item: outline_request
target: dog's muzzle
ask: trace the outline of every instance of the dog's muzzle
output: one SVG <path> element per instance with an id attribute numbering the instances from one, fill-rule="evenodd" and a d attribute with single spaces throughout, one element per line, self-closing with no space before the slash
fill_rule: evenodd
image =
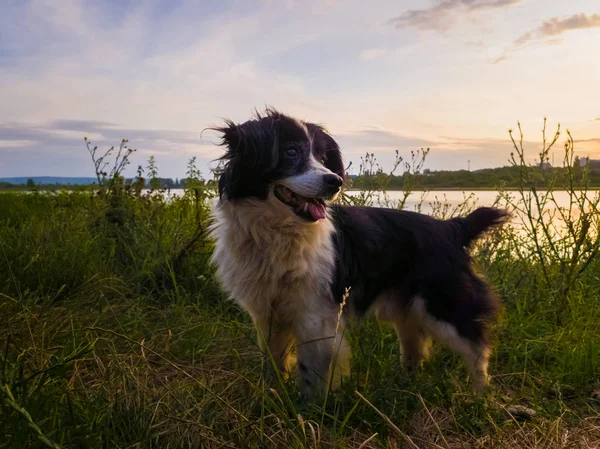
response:
<path id="1" fill-rule="evenodd" d="M 310 197 L 304 196 L 281 184 L 276 185 L 274 192 L 277 199 L 291 208 L 296 215 L 308 221 L 314 222 L 326 218 L 327 212 L 327 208 L 326 201 L 335 197 L 339 192 L 343 183 L 343 179 L 339 176 L 335 174 L 327 174 L 322 176 L 321 183 L 318 196 Z"/>

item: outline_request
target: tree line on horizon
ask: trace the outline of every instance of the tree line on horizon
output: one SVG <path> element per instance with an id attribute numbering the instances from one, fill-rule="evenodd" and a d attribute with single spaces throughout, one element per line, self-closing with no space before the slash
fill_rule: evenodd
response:
<path id="1" fill-rule="evenodd" d="M 405 184 L 405 178 L 410 175 L 420 188 L 426 189 L 483 188 L 496 188 L 500 187 L 515 188 L 519 186 L 525 169 L 540 175 L 531 179 L 536 179 L 535 187 L 542 188 L 550 187 L 557 188 L 566 188 L 569 184 L 569 172 L 572 172 L 577 179 L 581 179 L 586 174 L 590 187 L 600 187 L 600 161 L 590 160 L 582 161 L 576 156 L 571 166 L 553 167 L 547 162 L 527 167 L 513 165 L 475 170 L 435 170 L 425 169 L 415 178 L 414 174 L 403 173 L 398 175 L 385 173 L 381 168 L 372 171 L 366 170 L 358 176 L 353 179 L 352 187 L 358 189 L 365 189 L 377 184 L 380 177 L 386 177 L 387 188 L 391 190 L 402 190 Z"/>
<path id="2" fill-rule="evenodd" d="M 86 184 L 74 184 L 62 182 L 50 183 L 36 183 L 33 178 L 28 178 L 25 184 L 18 184 L 4 181 L 0 181 L 0 190 L 32 190 L 41 188 L 56 189 L 60 189 L 64 188 L 85 190 L 90 188 L 99 187 L 97 182 Z M 178 189 L 183 189 L 189 186 L 190 182 L 185 178 L 162 178 L 159 177 L 145 180 L 145 188 L 152 189 L 150 188 L 167 190 Z M 214 181 L 210 180 L 204 183 L 209 186 Z M 135 178 L 125 180 L 127 182 L 135 182 Z M 194 179 L 193 184 L 197 185 L 198 181 Z"/>
<path id="3" fill-rule="evenodd" d="M 472 188 L 476 189 L 504 187 L 509 188 L 518 187 L 521 177 L 523 168 L 515 165 L 475 170 L 437 170 L 425 169 L 416 176 L 411 174 L 418 187 L 426 190 L 431 189 L 441 189 Z M 568 186 L 568 170 L 573 171 L 576 177 L 581 177 L 586 171 L 590 187 L 600 187 L 600 161 L 590 160 L 582 161 L 576 156 L 571 167 L 553 167 L 546 163 L 528 167 L 529 170 L 541 172 L 543 176 L 537 178 L 536 187 L 549 187 L 548 183 L 552 182 L 554 188 L 563 188 Z M 379 166 L 377 170 L 364 170 L 360 175 L 351 175 L 350 188 L 361 189 L 368 188 L 378 184 L 382 176 L 387 177 L 387 188 L 391 190 L 401 190 L 405 184 L 406 173 L 395 175 L 386 174 Z M 36 183 L 32 177 L 24 184 L 16 184 L 0 180 L 0 190 L 33 190 L 42 188 L 47 189 L 88 189 L 98 187 L 97 183 L 84 184 L 56 183 Z M 184 189 L 192 184 L 185 178 L 168 178 L 156 177 L 145 181 L 145 188 L 156 190 Z M 215 187 L 215 181 L 211 179 L 202 181 L 206 187 Z M 193 182 L 196 187 L 199 180 L 194 178 Z"/>

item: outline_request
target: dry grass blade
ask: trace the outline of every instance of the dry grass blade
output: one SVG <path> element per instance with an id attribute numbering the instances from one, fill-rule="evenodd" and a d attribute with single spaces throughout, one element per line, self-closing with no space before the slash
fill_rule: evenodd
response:
<path id="1" fill-rule="evenodd" d="M 438 424 L 429 410 L 424 400 L 421 395 L 422 394 L 417 394 L 417 396 L 427 414 L 433 423 L 437 430 L 439 434 L 447 449 L 450 449 L 450 446 Z"/>
<path id="2" fill-rule="evenodd" d="M 415 449 L 420 449 L 413 441 L 408 435 L 401 430 L 382 412 L 369 401 L 360 393 L 357 391 L 355 391 L 355 394 L 375 411 L 390 427 L 393 430 L 411 447 Z"/>
<path id="3" fill-rule="evenodd" d="M 378 434 L 377 432 L 376 432 L 362 443 L 358 448 L 358 449 L 362 449 L 366 447 L 366 445 L 374 439 Z"/>

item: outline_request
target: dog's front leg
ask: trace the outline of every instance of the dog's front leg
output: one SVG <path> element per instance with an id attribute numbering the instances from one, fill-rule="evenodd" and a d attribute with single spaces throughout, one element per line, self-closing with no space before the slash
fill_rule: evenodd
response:
<path id="1" fill-rule="evenodd" d="M 260 349 L 268 358 L 273 360 L 275 365 L 285 379 L 289 374 L 293 364 L 292 352 L 294 341 L 293 335 L 291 327 L 280 320 L 274 312 L 267 315 L 255 318 L 254 320 L 257 331 L 258 344 Z"/>
<path id="2" fill-rule="evenodd" d="M 302 396 L 307 399 L 311 399 L 324 393 L 330 385 L 333 390 L 339 386 L 342 376 L 347 374 L 349 370 L 349 364 L 350 348 L 343 336 L 344 325 L 335 310 L 321 311 L 307 313 L 300 319 L 296 326 L 298 365 L 300 380 L 300 391 Z M 333 375 L 329 370 L 334 366 Z"/>

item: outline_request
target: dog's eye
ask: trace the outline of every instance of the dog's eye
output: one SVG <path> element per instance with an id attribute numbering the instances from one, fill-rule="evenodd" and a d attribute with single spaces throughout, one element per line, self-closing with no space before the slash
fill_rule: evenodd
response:
<path id="1" fill-rule="evenodd" d="M 292 148 L 289 148 L 285 150 L 285 152 L 286 156 L 290 158 L 294 158 L 296 157 L 298 153 L 296 149 Z"/>

